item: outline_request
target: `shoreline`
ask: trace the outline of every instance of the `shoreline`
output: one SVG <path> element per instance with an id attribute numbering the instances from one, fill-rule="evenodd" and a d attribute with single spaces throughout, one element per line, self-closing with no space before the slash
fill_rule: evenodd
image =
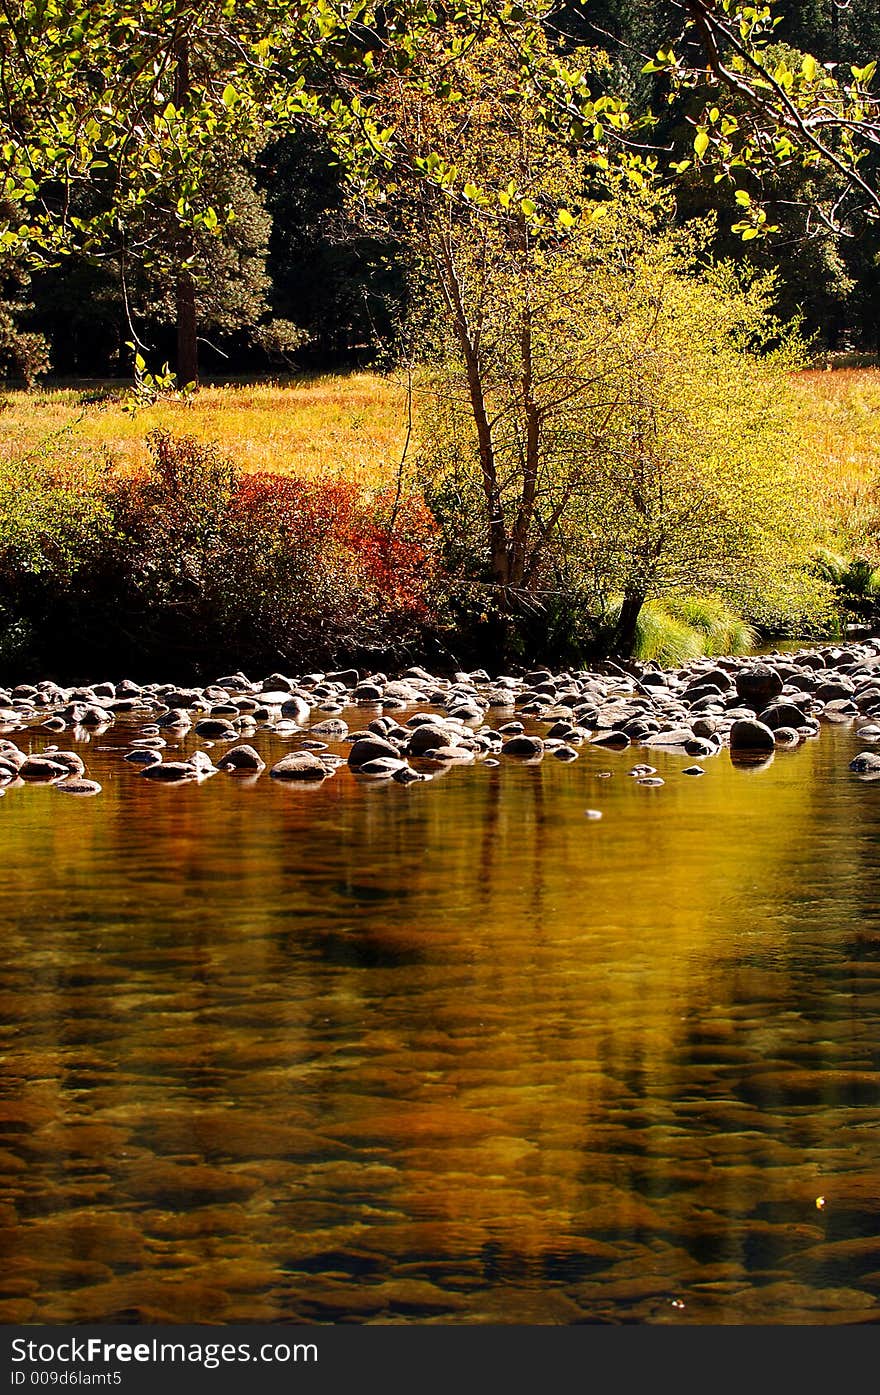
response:
<path id="1" fill-rule="evenodd" d="M 352 669 L 287 676 L 278 672 L 256 682 L 238 671 L 202 687 L 108 681 L 67 689 L 48 680 L 0 690 L 0 793 L 29 782 L 53 784 L 65 792 L 85 796 L 101 793 L 79 752 L 60 750 L 57 740 L 86 743 L 118 721 L 133 729 L 124 758 L 140 778 L 167 784 L 198 782 L 220 773 L 256 779 L 268 768 L 252 742 L 265 732 L 282 738 L 291 748 L 268 772 L 276 780 L 316 784 L 333 777 L 342 765 L 360 779 L 413 784 L 460 764 L 497 765 L 502 757 L 535 764 L 547 757 L 573 763 L 585 745 L 619 753 L 636 748 L 710 760 L 726 749 L 734 761 L 757 766 L 770 760 L 777 749 L 792 749 L 820 734 L 822 722 L 849 723 L 862 719 L 865 742 L 880 742 L 880 643 L 879 639 L 754 657 L 699 659 L 677 669 L 662 670 L 654 663 L 606 661 L 592 670 L 530 669 L 523 675 L 490 675 L 482 669 L 445 678 L 414 665 L 395 676 Z M 850 765 L 854 772 L 871 777 L 880 774 L 880 755 L 866 749 Z M 197 737 L 203 744 L 188 756 L 169 760 L 167 736 L 175 743 Z M 628 772 L 644 785 L 663 785 L 653 766 L 642 762 Z M 40 732 L 50 738 L 42 752 L 22 750 L 20 737 Z M 697 763 L 681 773 L 696 776 L 705 773 Z"/>

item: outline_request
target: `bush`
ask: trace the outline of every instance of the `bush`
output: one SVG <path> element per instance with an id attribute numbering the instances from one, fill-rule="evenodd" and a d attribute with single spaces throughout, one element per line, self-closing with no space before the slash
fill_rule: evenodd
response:
<path id="1" fill-rule="evenodd" d="M 0 673 L 28 662 L 48 667 L 68 660 L 76 651 L 84 625 L 88 624 L 87 605 L 90 577 L 112 540 L 113 518 L 106 491 L 108 461 L 102 456 L 72 448 L 65 434 L 47 441 L 34 455 L 0 467 Z"/>
<path id="2" fill-rule="evenodd" d="M 116 664 L 151 676 L 212 671 L 230 664 L 268 666 L 328 663 L 381 654 L 385 662 L 420 644 L 433 619 L 434 524 L 420 498 L 379 493 L 369 497 L 348 483 L 291 479 L 271 474 L 243 475 L 211 445 L 156 432 L 149 440 L 151 469 L 136 477 L 72 474 L 69 457 L 63 469 L 37 469 L 31 461 L 5 471 L 0 487 L 0 670 L 20 669 L 25 661 L 68 672 Z"/>

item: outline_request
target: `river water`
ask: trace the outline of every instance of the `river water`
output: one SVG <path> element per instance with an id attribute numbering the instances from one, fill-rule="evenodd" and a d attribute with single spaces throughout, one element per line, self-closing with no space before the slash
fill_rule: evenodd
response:
<path id="1" fill-rule="evenodd" d="M 578 762 L 465 767 L 411 788 L 360 783 L 345 768 L 319 788 L 218 775 L 197 786 L 167 787 L 144 780 L 120 757 L 131 729 L 121 721 L 80 749 L 104 794 L 79 801 L 48 787 L 11 788 L 1 800 L 0 1322 L 830 1323 L 876 1321 L 880 1315 L 880 788 L 847 772 L 859 742 L 851 727 L 833 727 L 760 770 L 733 768 L 727 754 L 704 762 L 704 778 L 682 777 L 689 758 L 651 753 L 665 785 L 641 787 L 625 773 L 644 753 L 583 748 Z M 254 742 L 271 762 L 290 747 L 264 732 Z M 15 739 L 36 749 L 50 738 L 34 730 Z"/>

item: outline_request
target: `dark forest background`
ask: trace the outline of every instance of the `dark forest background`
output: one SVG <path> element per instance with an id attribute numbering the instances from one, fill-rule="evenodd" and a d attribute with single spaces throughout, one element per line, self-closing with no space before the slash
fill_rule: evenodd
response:
<path id="1" fill-rule="evenodd" d="M 237 214 L 232 236 L 205 252 L 211 271 L 199 294 L 200 359 L 207 377 L 384 366 L 397 354 L 397 327 L 405 320 L 407 284 L 404 249 L 365 234 L 346 209 L 342 174 L 322 137 L 305 132 L 266 145 L 255 161 L 221 160 L 217 175 Z M 880 350 L 880 224 L 852 224 L 842 240 L 816 225 L 815 209 L 829 193 L 834 174 L 788 171 L 776 177 L 768 209 L 780 230 L 768 239 L 746 245 L 729 228 L 738 216 L 732 188 L 697 178 L 676 180 L 677 216 L 686 220 L 714 209 L 718 219 L 714 252 L 778 269 L 780 313 L 800 316 L 818 352 L 877 354 Z M 130 377 L 133 336 L 148 350 L 151 361 L 174 360 L 174 303 L 167 287 L 139 264 L 136 248 L 99 263 L 71 257 L 60 266 L 33 274 L 29 284 L 0 287 L 0 298 L 13 305 L 18 332 L 46 344 L 52 376 L 81 378 Z M 652 137 L 663 155 L 689 114 L 683 102 L 670 106 L 656 80 L 640 72 L 647 58 L 677 33 L 683 18 L 675 5 L 661 0 L 590 0 L 586 5 L 562 4 L 553 21 L 567 42 L 605 47 L 613 63 L 608 81 L 623 89 L 635 109 L 652 109 L 659 118 Z M 780 45 L 811 52 L 823 62 L 863 63 L 880 53 L 880 14 L 875 0 L 788 0 L 777 34 Z M 0 356 L 0 375 L 21 376 L 21 355 Z"/>

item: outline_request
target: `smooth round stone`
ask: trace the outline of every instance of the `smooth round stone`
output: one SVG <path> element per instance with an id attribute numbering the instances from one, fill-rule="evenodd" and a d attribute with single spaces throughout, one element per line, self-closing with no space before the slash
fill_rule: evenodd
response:
<path id="1" fill-rule="evenodd" d="M 93 796 L 102 793 L 102 786 L 94 780 L 73 776 L 55 785 L 56 790 L 63 793 L 81 797 Z"/>
<path id="2" fill-rule="evenodd" d="M 626 733 L 619 730 L 611 730 L 594 737 L 591 744 L 598 747 L 619 750 L 624 750 L 630 746 L 630 740 Z"/>
<path id="3" fill-rule="evenodd" d="M 775 744 L 774 732 L 759 720 L 743 718 L 733 723 L 730 734 L 730 749 L 732 753 L 739 753 L 760 755 L 773 751 Z"/>
<path id="4" fill-rule="evenodd" d="M 552 750 L 553 757 L 564 763 L 570 763 L 578 759 L 578 752 L 568 745 L 564 744 Z"/>
<path id="5" fill-rule="evenodd" d="M 220 740 L 234 740 L 238 736 L 235 728 L 228 722 L 211 718 L 207 718 L 195 723 L 195 733 L 204 738 Z"/>
<path id="6" fill-rule="evenodd" d="M 63 765 L 73 776 L 83 776 L 85 772 L 85 765 L 81 757 L 76 752 L 58 751 L 50 748 L 43 753 L 54 762 Z"/>
<path id="7" fill-rule="evenodd" d="M 648 787 L 658 787 L 663 786 L 665 782 L 662 778 L 652 776 L 639 778 L 636 782 L 638 785 Z"/>
<path id="8" fill-rule="evenodd" d="M 513 736 L 502 745 L 502 754 L 506 756 L 529 759 L 534 759 L 542 756 L 544 752 L 544 741 L 539 737 L 522 734 Z"/>
<path id="9" fill-rule="evenodd" d="M 22 780 L 35 783 L 50 782 L 65 778 L 69 773 L 68 768 L 62 763 L 57 762 L 48 757 L 35 755 L 27 757 L 18 769 L 18 775 Z"/>
<path id="10" fill-rule="evenodd" d="M 229 750 L 221 757 L 217 764 L 219 770 L 232 774 L 249 774 L 258 773 L 265 769 L 265 763 L 257 751 L 251 745 L 240 745 Z"/>
<path id="11" fill-rule="evenodd" d="M 602 819 L 603 815 L 601 811 L 593 809 L 586 809 L 584 812 L 586 818 L 594 821 Z"/>
<path id="12" fill-rule="evenodd" d="M 306 751 L 295 751 L 285 756 L 271 769 L 270 774 L 272 778 L 285 781 L 318 782 L 328 778 L 332 773 L 331 769 L 313 753 Z"/>
<path id="13" fill-rule="evenodd" d="M 389 741 L 377 735 L 370 734 L 357 740 L 352 744 L 348 757 L 349 768 L 356 769 L 368 761 L 379 758 L 388 757 L 394 759 L 400 759 L 399 749 Z"/>
<path id="14" fill-rule="evenodd" d="M 695 765 L 686 768 L 681 772 L 683 775 L 695 777 L 701 776 L 706 772 L 700 767 Z"/>

